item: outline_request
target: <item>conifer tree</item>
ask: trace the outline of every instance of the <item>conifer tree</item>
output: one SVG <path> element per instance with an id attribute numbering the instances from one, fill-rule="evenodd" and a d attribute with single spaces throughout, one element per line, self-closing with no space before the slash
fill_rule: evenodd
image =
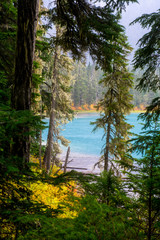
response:
<path id="1" fill-rule="evenodd" d="M 75 62 L 74 65 L 73 72 L 72 70 L 74 82 L 72 93 L 72 95 L 73 101 L 75 106 L 81 106 L 85 104 L 86 102 L 87 90 L 87 76 L 86 69 L 85 65 L 81 62 Z"/>
<path id="2" fill-rule="evenodd" d="M 139 214 L 139 226 L 141 234 L 143 234 L 144 238 L 149 240 L 154 239 L 158 239 L 160 235 L 160 223 L 159 225 L 160 219 L 160 157 L 159 159 L 160 149 L 159 145 L 160 139 L 160 133 L 159 118 L 155 115 L 150 114 L 150 121 L 148 121 L 149 114 L 144 113 L 140 115 L 140 118 L 144 120 L 145 124 L 143 128 L 144 131 L 138 136 L 132 140 L 133 144 L 132 151 L 135 151 L 140 157 L 134 160 L 132 171 L 129 175 L 129 189 L 134 193 L 136 197 L 137 205 L 136 209 L 133 210 L 137 212 L 137 217 Z"/>
<path id="3" fill-rule="evenodd" d="M 72 112 L 70 106 L 71 106 L 70 91 L 70 81 L 71 75 L 69 76 L 71 69 L 71 63 L 68 58 L 66 54 L 62 51 L 61 47 L 56 42 L 53 52 L 53 59 L 51 60 L 49 72 L 50 72 L 49 76 L 51 84 L 49 91 L 51 95 L 50 114 L 48 134 L 47 141 L 46 149 L 44 157 L 44 163 L 47 171 L 49 171 L 51 167 L 51 163 L 55 163 L 56 158 L 58 153 L 60 153 L 59 145 L 58 140 L 60 140 L 62 144 L 67 145 L 67 141 L 60 134 L 60 125 L 64 124 L 67 120 L 71 120 L 72 116 Z M 63 30 L 58 26 L 56 26 L 56 36 L 59 36 Z"/>
<path id="4" fill-rule="evenodd" d="M 7 125 L 4 119 L 6 114 L 10 108 L 11 104 L 11 89 L 13 84 L 14 72 L 14 66 L 16 35 L 16 31 L 17 27 L 16 25 L 17 13 L 17 9 L 15 6 L 15 1 L 7 1 L 7 2 L 4 0 L 0 2 L 0 113 L 1 131 L 1 135 L 0 144 L 2 149 L 3 149 L 0 153 L 2 154 L 1 157 L 7 158 L 10 153 L 10 149 L 11 139 L 10 137 L 4 137 L 9 135 L 7 133 L 12 131 L 5 128 L 6 124 Z"/>
<path id="5" fill-rule="evenodd" d="M 75 107 L 79 106 L 78 107 L 83 105 L 87 103 L 88 107 L 92 104 L 95 104 L 100 98 L 102 90 L 102 88 L 98 83 L 100 79 L 102 76 L 102 70 L 100 69 L 95 69 L 95 64 L 90 64 L 87 66 L 83 63 L 79 61 L 80 62 L 74 62 L 72 73 L 73 74 L 72 91 L 72 97 L 74 105 Z"/>
<path id="6" fill-rule="evenodd" d="M 120 11 L 130 2 L 137 2 L 137 0 L 116 0 L 113 2 L 109 0 L 104 1 L 104 7 L 97 6 L 93 3 L 89 2 L 85 0 L 79 0 L 78 2 L 70 1 L 58 0 L 51 7 L 49 11 L 50 15 L 50 20 L 48 25 L 50 26 L 54 23 L 60 24 L 63 28 L 63 32 L 58 41 L 62 48 L 67 51 L 70 50 L 74 58 L 79 59 L 83 57 L 85 52 L 88 50 L 96 64 L 107 71 L 111 69 L 111 62 L 113 58 L 116 59 L 121 53 L 122 49 L 113 43 L 119 38 L 119 34 L 123 31 L 123 27 L 119 23 L 119 11 Z"/>
<path id="7" fill-rule="evenodd" d="M 31 108 L 31 95 L 32 75 L 32 71 L 34 52 L 35 48 L 36 28 L 39 6 L 39 0 L 32 0 L 34 1 L 28 0 L 18 0 L 18 12 L 17 35 L 16 51 L 15 68 L 15 77 L 13 86 L 12 107 L 17 111 L 25 111 L 25 110 L 29 111 Z M 13 136 L 13 142 L 14 142 L 12 151 L 15 157 L 23 159 L 21 167 L 27 166 L 26 165 L 29 161 L 30 142 L 29 137 L 29 128 L 26 123 L 29 122 L 29 116 L 27 122 L 19 125 L 17 131 L 20 132 Z M 24 124 L 27 126 L 22 126 Z"/>
<path id="8" fill-rule="evenodd" d="M 135 52 L 134 61 L 134 65 L 135 69 L 141 69 L 143 72 L 142 77 L 139 78 L 139 83 L 138 87 L 142 90 L 157 90 L 158 87 L 159 89 L 159 70 L 160 64 L 159 66 L 160 48 L 159 38 L 160 20 L 160 10 L 157 10 L 159 11 L 149 14 L 144 14 L 140 17 L 133 21 L 132 24 L 139 23 L 141 24 L 142 28 L 150 28 L 150 31 L 143 36 L 138 42 L 139 45 L 139 49 Z"/>
<path id="9" fill-rule="evenodd" d="M 0 87 L 1 91 L 0 100 L 1 105 L 2 103 L 6 105 L 7 102 L 8 106 L 10 104 L 11 94 L 11 90 L 10 90 L 13 83 L 14 62 L 15 53 L 16 33 L 16 27 L 17 10 L 14 3 L 16 1 L 8 1 L 2 0 L 0 4 Z"/>
<path id="10" fill-rule="evenodd" d="M 95 126 L 94 131 L 98 128 L 103 128 L 104 130 L 105 144 L 103 150 L 103 154 L 102 161 L 104 161 L 104 170 L 108 171 L 110 167 L 117 171 L 117 169 L 112 161 L 118 161 L 123 160 L 125 151 L 126 151 L 127 147 L 125 140 L 127 140 L 128 132 L 131 126 L 126 122 L 125 116 L 132 108 L 131 102 L 132 98 L 129 91 L 132 86 L 132 74 L 128 72 L 127 68 L 126 57 L 127 53 L 131 49 L 126 42 L 126 38 L 121 35 L 120 41 L 114 44 L 119 44 L 123 45 L 124 51 L 123 55 L 113 62 L 113 68 L 111 73 L 106 73 L 100 83 L 103 84 L 105 90 L 103 99 L 98 102 L 97 106 L 97 110 L 100 110 L 100 117 L 94 122 Z M 110 166 L 108 165 L 110 161 Z"/>
<path id="11" fill-rule="evenodd" d="M 142 28 L 149 28 L 149 32 L 148 32 L 138 41 L 139 47 L 139 49 L 135 52 L 134 61 L 134 67 L 135 69 L 139 69 L 144 73 L 138 79 L 138 83 L 137 88 L 144 93 L 144 92 L 149 91 L 158 92 L 156 91 L 160 89 L 160 72 L 159 74 L 160 68 L 160 64 L 159 60 L 160 56 L 160 44 L 159 39 L 160 19 L 160 10 L 156 10 L 158 11 L 150 14 L 144 14 L 140 17 L 136 19 L 131 23 L 133 24 L 137 23 L 137 22 L 141 24 Z M 159 96 L 155 96 L 150 103 L 150 107 L 146 110 L 153 111 L 157 110 L 156 111 L 158 115 L 157 109 L 159 112 L 160 104 L 160 100 Z"/>

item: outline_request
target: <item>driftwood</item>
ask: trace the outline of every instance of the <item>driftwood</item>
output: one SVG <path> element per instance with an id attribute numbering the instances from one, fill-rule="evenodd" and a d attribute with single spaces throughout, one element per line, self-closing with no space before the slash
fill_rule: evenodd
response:
<path id="1" fill-rule="evenodd" d="M 67 169 L 75 169 L 88 170 L 87 168 L 74 167 L 67 167 Z"/>
<path id="2" fill-rule="evenodd" d="M 67 171 L 67 169 L 72 169 L 75 170 L 73 169 L 77 170 L 75 169 L 82 170 L 89 170 L 87 168 L 79 167 L 70 167 L 72 166 L 68 167 L 67 165 L 74 160 L 72 159 L 69 161 L 68 162 L 70 151 L 70 147 L 68 147 L 65 160 L 61 162 L 65 163 L 64 164 L 62 167 L 57 170 L 55 174 L 57 174 L 61 169 L 65 169 L 63 171 L 65 174 Z"/>

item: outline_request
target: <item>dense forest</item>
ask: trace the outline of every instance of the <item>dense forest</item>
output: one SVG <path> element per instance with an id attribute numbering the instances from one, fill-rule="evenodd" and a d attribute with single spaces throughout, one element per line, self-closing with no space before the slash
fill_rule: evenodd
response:
<path id="1" fill-rule="evenodd" d="M 124 27 L 120 23 L 121 15 L 129 3 L 138 3 L 138 0 L 104 0 L 102 6 L 100 1 L 95 2 L 82 0 L 61 0 L 51 1 L 47 9 L 41 0 L 1 0 L 0 5 L 0 187 L 0 239 L 20 239 L 99 240 L 160 240 L 160 130 L 159 121 L 160 115 L 159 80 L 159 69 L 160 43 L 159 39 L 160 19 L 160 10 L 150 14 L 145 14 L 136 19 L 132 24 L 138 23 L 149 31 L 139 41 L 139 47 L 135 53 L 133 64 L 134 68 L 131 72 L 127 59 L 129 54 L 132 50 L 126 36 Z M 61 135 L 61 126 L 74 118 L 74 109 L 95 109 L 99 112 L 99 116 L 93 124 L 95 132 L 97 128 L 103 129 L 105 143 L 102 150 L 102 155 L 99 160 L 102 164 L 103 170 L 99 176 L 73 171 L 66 171 L 69 152 L 69 147 L 66 156 L 64 167 L 58 156 L 61 150 L 60 143 L 68 147 L 68 140 Z M 139 135 L 135 135 L 130 138 L 130 126 L 126 121 L 125 115 L 131 112 L 134 106 L 146 111 L 138 116 L 144 121 L 143 132 Z M 46 146 L 42 145 L 42 132 L 46 127 L 44 119 L 49 116 L 48 136 Z M 85 56 L 87 52 L 91 57 L 94 64 L 85 64 Z M 140 157 L 134 158 L 132 152 L 138 153 Z"/>
<path id="2" fill-rule="evenodd" d="M 78 110 L 95 110 L 94 106 L 96 105 L 99 100 L 103 97 L 104 90 L 103 88 L 99 83 L 102 78 L 104 73 L 101 69 L 96 69 L 96 68 L 95 64 L 91 63 L 87 65 L 80 62 L 76 63 L 74 63 L 74 67 L 72 73 L 73 79 L 71 86 L 72 87 L 71 92 L 71 97 L 73 105 L 73 109 Z M 132 93 L 133 98 L 132 102 L 133 106 L 133 110 L 145 110 L 146 107 L 150 104 L 153 99 L 159 96 L 159 92 L 158 90 L 154 91 L 146 91 L 148 92 L 139 91 L 136 89 L 137 81 L 142 75 L 142 71 L 135 71 L 130 67 L 132 66 L 128 66 L 128 67 L 132 73 L 133 71 L 133 86 L 130 90 L 131 95 Z"/>

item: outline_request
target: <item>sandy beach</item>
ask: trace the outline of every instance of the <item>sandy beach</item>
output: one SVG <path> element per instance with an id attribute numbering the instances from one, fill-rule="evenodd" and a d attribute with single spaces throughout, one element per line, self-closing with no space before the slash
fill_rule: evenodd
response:
<path id="1" fill-rule="evenodd" d="M 68 162 L 69 162 L 67 166 L 67 171 L 74 170 L 86 173 L 90 173 L 99 174 L 101 172 L 99 168 L 96 165 L 94 168 L 94 165 L 98 162 L 99 158 L 98 156 L 94 155 L 90 155 L 77 153 L 73 153 L 71 152 L 69 156 L 69 158 Z M 60 157 L 64 165 L 65 158 L 67 154 L 63 152 Z"/>

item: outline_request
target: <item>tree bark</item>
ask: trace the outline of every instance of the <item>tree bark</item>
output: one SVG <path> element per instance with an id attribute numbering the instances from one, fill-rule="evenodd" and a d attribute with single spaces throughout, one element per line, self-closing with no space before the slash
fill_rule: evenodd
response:
<path id="1" fill-rule="evenodd" d="M 149 188 L 148 204 L 148 240 L 151 240 L 152 238 L 152 202 L 153 192 L 152 194 L 153 188 L 152 182 L 153 176 L 153 167 L 154 155 L 153 151 L 155 150 L 152 150 L 152 155 L 150 165 L 150 175 L 149 177 L 151 181 Z"/>
<path id="2" fill-rule="evenodd" d="M 42 157 L 42 130 L 40 130 L 39 143 L 39 163 L 41 169 L 42 167 L 42 159 L 41 161 Z"/>
<path id="3" fill-rule="evenodd" d="M 105 156 L 104 169 L 106 171 L 108 171 L 109 155 L 109 151 L 110 139 L 110 133 L 111 125 L 112 124 L 108 123 L 107 130 L 106 145 L 105 151 L 105 155 L 104 158 Z"/>
<path id="4" fill-rule="evenodd" d="M 43 162 L 44 162 L 45 167 L 48 173 L 50 171 L 52 155 L 53 147 L 53 136 L 54 126 L 55 114 L 54 109 L 55 111 L 55 100 L 53 94 L 54 96 L 54 90 L 52 93 L 52 97 L 51 102 L 52 100 L 51 106 L 50 119 L 48 132 L 47 143 L 46 149 Z"/>
<path id="5" fill-rule="evenodd" d="M 58 52 L 58 46 L 56 46 L 55 49 L 54 59 L 53 72 L 52 85 L 51 90 L 52 94 L 51 99 L 51 105 L 50 116 L 49 127 L 48 131 L 47 144 L 45 153 L 43 162 L 44 162 L 45 167 L 48 173 L 50 170 L 52 157 L 53 145 L 53 132 L 55 129 L 54 123 L 55 121 L 55 98 L 56 88 L 57 74 L 57 70 Z"/>
<path id="6" fill-rule="evenodd" d="M 111 132 L 111 121 L 110 123 L 111 119 L 111 110 L 109 110 L 109 114 L 108 118 L 107 129 L 106 141 L 106 145 L 104 157 L 105 159 L 104 166 L 104 170 L 107 171 L 108 171 L 109 156 L 110 148 L 110 140 L 111 134 L 110 136 Z M 113 92 L 111 88 L 111 94 L 110 105 L 112 102 Z"/>
<path id="7" fill-rule="evenodd" d="M 13 86 L 12 105 L 13 109 L 17 111 L 24 110 L 31 110 L 31 96 L 32 74 L 32 69 L 34 53 L 35 45 L 36 29 L 38 14 L 39 4 L 39 0 L 18 0 L 18 21 L 16 49 L 15 68 L 15 78 Z M 29 131 L 29 127 L 23 124 L 19 126 L 19 132 L 14 138 L 13 152 L 14 156 L 19 157 L 17 158 L 23 159 L 23 165 L 26 165 L 29 161 L 30 143 L 29 138 L 29 134 L 27 134 Z"/>

